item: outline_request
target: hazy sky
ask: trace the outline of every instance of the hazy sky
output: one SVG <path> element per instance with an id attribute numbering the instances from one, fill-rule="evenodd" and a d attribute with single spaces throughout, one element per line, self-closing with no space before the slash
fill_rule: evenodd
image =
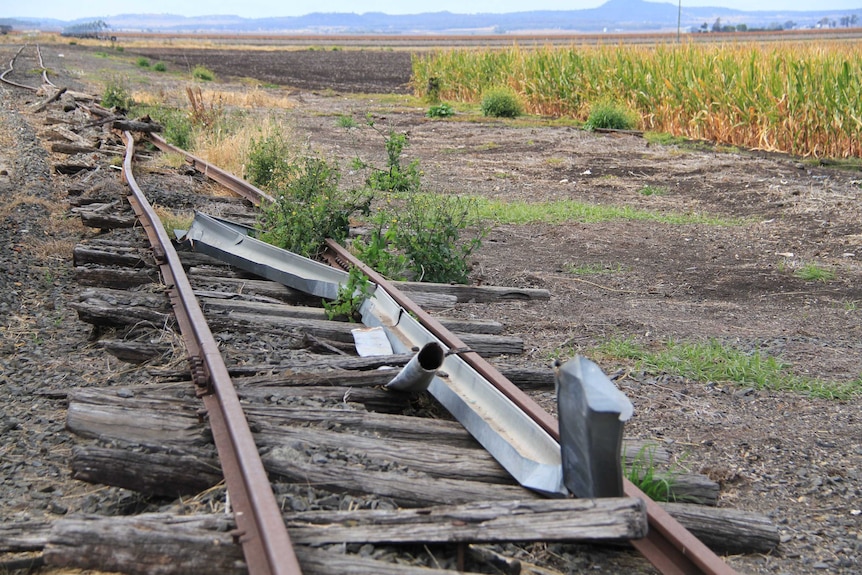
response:
<path id="1" fill-rule="evenodd" d="M 173 14 L 189 16 L 223 14 L 252 18 L 272 16 L 294 16 L 317 12 L 381 12 L 396 14 L 448 11 L 456 13 L 513 12 L 532 10 L 561 10 L 591 8 L 603 4 L 606 0 L 482 0 L 466 2 L 462 0 L 414 0 L 409 2 L 393 0 L 297 0 L 289 2 L 273 0 L 196 0 L 179 2 L 175 0 L 90 0 L 83 2 L 64 0 L 43 0 L 31 2 L 16 0 L 0 0 L 0 17 L 51 17 L 65 20 L 111 16 L 124 13 Z M 862 12 L 862 0 L 823 0 L 819 2 L 808 0 L 682 0 L 683 6 L 722 6 L 746 10 L 768 10 L 795 11 L 835 9 Z M 676 0 L 668 3 L 676 5 Z"/>

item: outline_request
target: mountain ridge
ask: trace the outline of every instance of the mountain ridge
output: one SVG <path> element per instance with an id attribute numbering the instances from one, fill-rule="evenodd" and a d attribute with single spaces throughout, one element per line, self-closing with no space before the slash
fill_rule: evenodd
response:
<path id="1" fill-rule="evenodd" d="M 58 30 L 101 19 L 114 31 L 131 31 L 188 33 L 201 32 L 244 33 L 281 32 L 357 34 L 470 33 L 522 33 L 530 31 L 591 32 L 599 31 L 630 32 L 676 29 L 678 23 L 684 29 L 695 30 L 713 26 L 719 18 L 723 24 L 744 24 L 750 28 L 784 27 L 791 22 L 798 27 L 814 27 L 825 23 L 836 25 L 842 19 L 855 14 L 862 21 L 862 7 L 848 10 L 770 11 L 745 11 L 722 7 L 681 7 L 675 3 L 640 0 L 609 0 L 599 7 L 577 10 L 545 10 L 499 13 L 460 14 L 446 11 L 401 15 L 391 15 L 380 12 L 354 13 L 332 13 L 316 12 L 298 16 L 251 18 L 222 14 L 189 17 L 169 14 L 123 14 L 98 18 L 85 18 L 68 21 L 42 18 L 2 18 L 0 22 L 18 27 L 33 26 Z"/>

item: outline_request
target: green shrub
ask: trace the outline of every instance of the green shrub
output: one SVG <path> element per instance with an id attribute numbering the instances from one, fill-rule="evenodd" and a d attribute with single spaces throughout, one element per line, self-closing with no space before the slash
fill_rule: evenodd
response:
<path id="1" fill-rule="evenodd" d="M 107 108 L 112 108 L 116 107 L 123 110 L 128 110 L 134 103 L 128 89 L 125 84 L 121 79 L 115 77 L 107 80 L 101 100 L 101 104 Z"/>
<path id="2" fill-rule="evenodd" d="M 630 130 L 635 128 L 637 124 L 637 120 L 633 112 L 626 107 L 613 102 L 603 102 L 593 106 L 590 111 L 585 127 L 590 130 L 599 129 Z"/>
<path id="3" fill-rule="evenodd" d="M 197 65 L 192 69 L 192 74 L 193 78 L 203 81 L 213 81 L 215 77 L 213 72 L 207 68 L 201 65 Z"/>
<path id="4" fill-rule="evenodd" d="M 513 118 L 519 116 L 523 113 L 521 104 L 516 94 L 509 88 L 502 87 L 489 90 L 483 96 L 480 107 L 484 116 Z"/>
<path id="5" fill-rule="evenodd" d="M 162 62 L 158 62 L 154 64 L 152 69 L 155 71 L 161 72 L 165 72 L 167 70 L 166 65 Z"/>
<path id="6" fill-rule="evenodd" d="M 120 52 L 124 52 L 124 47 L 122 46 L 117 46 L 115 47 L 116 51 Z"/>
<path id="7" fill-rule="evenodd" d="M 356 214 L 368 214 L 371 197 L 360 192 L 341 192 L 338 188 L 340 174 L 336 167 L 319 158 L 309 157 L 301 159 L 298 163 L 277 168 L 284 173 L 277 179 L 276 202 L 264 207 L 259 222 L 262 240 L 306 257 L 316 258 L 322 250 L 326 237 L 342 242 L 348 235 L 350 218 Z"/>
<path id="8" fill-rule="evenodd" d="M 342 128 L 349 129 L 359 126 L 355 119 L 351 116 L 347 115 L 339 115 L 337 119 L 337 125 Z"/>
<path id="9" fill-rule="evenodd" d="M 193 127 L 188 114 L 184 111 L 179 109 L 162 106 L 148 106 L 134 105 L 132 112 L 135 117 L 148 115 L 159 124 L 163 126 L 163 134 L 166 141 L 185 150 L 191 151 L 193 144 Z"/>
<path id="10" fill-rule="evenodd" d="M 441 104 L 434 105 L 430 107 L 426 114 L 427 117 L 448 117 L 454 115 L 454 111 L 450 105 L 446 103 L 439 103 Z"/>
<path id="11" fill-rule="evenodd" d="M 366 184 L 372 189 L 389 192 L 414 190 L 419 188 L 420 173 L 417 160 L 412 161 L 406 166 L 401 165 L 401 156 L 404 149 L 410 144 L 406 134 L 390 129 L 385 133 L 374 125 L 373 120 L 369 117 L 366 124 L 383 136 L 387 155 L 387 169 L 372 168 Z"/>
<path id="12" fill-rule="evenodd" d="M 279 135 L 273 135 L 260 140 L 252 139 L 246 165 L 246 178 L 249 182 L 262 189 L 274 190 L 290 176 L 293 166 L 289 160 L 294 154 L 287 142 Z"/>
<path id="13" fill-rule="evenodd" d="M 136 63 L 139 67 L 146 67 L 144 68 L 150 67 L 150 63 L 148 59 L 144 57 L 138 57 Z"/>
<path id="14" fill-rule="evenodd" d="M 323 300 L 323 306 L 328 319 L 332 320 L 344 317 L 351 322 L 361 321 L 360 307 L 372 294 L 372 285 L 368 277 L 356 267 L 351 267 L 348 276 L 348 281 L 344 284 L 339 286 L 337 297 L 334 301 Z"/>

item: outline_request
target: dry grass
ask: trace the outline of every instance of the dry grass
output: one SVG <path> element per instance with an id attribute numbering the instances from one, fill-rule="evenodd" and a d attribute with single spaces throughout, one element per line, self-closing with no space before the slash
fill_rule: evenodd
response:
<path id="1" fill-rule="evenodd" d="M 245 109 L 262 109 L 266 108 L 279 109 L 292 109 L 296 104 L 285 95 L 268 91 L 257 85 L 239 90 L 218 90 L 214 89 L 204 90 L 198 87 L 194 88 L 196 103 L 208 108 L 221 106 Z M 180 91 L 169 93 L 163 89 L 158 91 L 137 90 L 132 92 L 132 99 L 138 103 L 148 105 L 163 105 L 175 107 L 181 107 L 189 103 L 188 94 Z M 190 86 L 187 90 L 193 90 Z"/>

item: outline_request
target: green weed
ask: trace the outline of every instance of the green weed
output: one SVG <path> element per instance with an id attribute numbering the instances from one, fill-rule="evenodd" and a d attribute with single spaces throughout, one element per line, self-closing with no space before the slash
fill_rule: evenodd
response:
<path id="1" fill-rule="evenodd" d="M 636 127 L 637 123 L 637 119 L 634 113 L 629 109 L 619 104 L 612 102 L 602 102 L 593 106 L 590 111 L 587 121 L 584 126 L 587 130 L 602 129 L 630 130 Z"/>
<path id="2" fill-rule="evenodd" d="M 358 213 L 368 214 L 371 196 L 357 191 L 341 192 L 338 187 L 340 176 L 337 167 L 320 158 L 306 157 L 295 163 L 266 161 L 266 165 L 273 166 L 270 174 L 266 175 L 267 189 L 275 194 L 277 201 L 264 207 L 259 222 L 262 240 L 277 246 L 313 259 L 321 253 L 326 237 L 342 243 L 348 235 L 350 217 Z M 259 166 L 256 171 L 261 174 L 264 169 Z"/>
<path id="3" fill-rule="evenodd" d="M 150 66 L 150 61 L 145 57 L 138 57 L 136 61 L 137 66 L 144 68 L 149 68 Z"/>
<path id="4" fill-rule="evenodd" d="M 356 128 L 358 124 L 355 119 L 351 116 L 347 115 L 339 115 L 336 122 L 339 127 L 347 129 Z"/>
<path id="5" fill-rule="evenodd" d="M 807 281 L 827 282 L 835 278 L 835 273 L 832 271 L 821 267 L 813 263 L 805 264 L 794 272 L 794 276 Z"/>
<path id="6" fill-rule="evenodd" d="M 155 71 L 160 72 L 165 72 L 167 69 L 166 65 L 162 62 L 158 62 L 153 65 L 152 69 Z"/>
<path id="7" fill-rule="evenodd" d="M 351 267 L 348 276 L 348 281 L 344 284 L 339 286 L 337 297 L 334 301 L 323 300 L 323 304 L 327 317 L 331 320 L 344 317 L 353 322 L 361 321 L 359 310 L 361 306 L 372 294 L 372 285 L 368 277 L 356 267 Z"/>
<path id="8" fill-rule="evenodd" d="M 523 113 L 523 108 L 517 96 L 513 90 L 503 87 L 499 87 L 490 90 L 483 94 L 480 106 L 483 116 L 513 118 L 519 116 Z"/>
<path id="9" fill-rule="evenodd" d="M 661 186 L 657 186 L 647 185 L 642 188 L 639 192 L 641 195 L 648 196 L 656 195 L 657 196 L 662 196 L 666 194 L 667 190 Z"/>
<path id="10" fill-rule="evenodd" d="M 426 114 L 427 117 L 436 118 L 453 116 L 455 114 L 454 110 L 450 104 L 444 103 L 440 103 L 430 107 Z"/>
<path id="11" fill-rule="evenodd" d="M 121 79 L 115 77 L 107 80 L 101 99 L 101 104 L 107 108 L 118 108 L 124 110 L 130 109 L 134 104 L 129 91 L 125 84 Z"/>
<path id="12" fill-rule="evenodd" d="M 192 77 L 198 80 L 205 81 L 213 81 L 215 78 L 215 74 L 210 70 L 202 65 L 196 65 L 192 71 Z"/>

